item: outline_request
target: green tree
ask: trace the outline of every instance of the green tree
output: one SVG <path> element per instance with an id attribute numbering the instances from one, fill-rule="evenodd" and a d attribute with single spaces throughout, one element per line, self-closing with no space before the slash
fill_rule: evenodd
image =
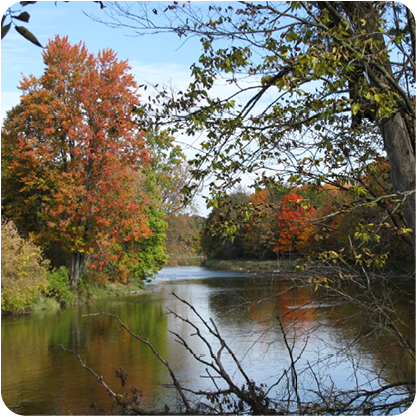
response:
<path id="1" fill-rule="evenodd" d="M 395 270 L 412 271 L 414 267 L 414 252 L 406 235 L 407 228 L 403 214 L 399 209 L 402 201 L 395 198 L 384 199 L 378 204 L 372 203 L 358 208 L 353 212 L 340 217 L 335 224 L 339 240 L 338 250 L 345 248 L 345 252 L 349 252 L 351 260 L 360 264 L 365 263 L 372 265 L 376 262 L 375 266 L 380 267 L 384 266 L 389 255 L 389 263 Z M 358 182 L 370 200 L 396 194 L 390 179 L 390 166 L 386 157 L 369 164 L 364 170 L 362 178 Z M 345 198 L 355 201 L 355 197 L 354 193 L 346 193 Z"/>
<path id="2" fill-rule="evenodd" d="M 144 206 L 148 208 L 146 212 L 148 219 L 149 228 L 153 232 L 149 237 L 131 243 L 135 248 L 135 253 L 134 260 L 129 267 L 131 275 L 134 279 L 145 280 L 154 276 L 167 262 L 168 257 L 166 252 L 165 245 L 166 236 L 165 231 L 168 225 L 165 219 L 165 214 L 163 209 L 157 175 L 152 168 L 144 168 L 141 174 L 144 178 L 139 184 L 139 192 L 147 197 L 150 202 Z"/>
<path id="3" fill-rule="evenodd" d="M 203 7 L 175 2 L 164 9 L 149 8 L 141 3 L 139 12 L 118 3 L 111 5 L 111 14 L 119 24 L 133 26 L 138 34 L 171 31 L 181 37 L 199 36 L 204 51 L 192 68 L 193 80 L 188 89 L 174 98 L 162 89 L 157 97 L 165 107 L 156 113 L 154 103 L 144 113 L 146 120 L 173 120 L 175 127 L 191 135 L 205 131 L 207 138 L 193 162 L 196 181 L 215 173 L 217 181 L 212 182 L 213 199 L 221 197 L 227 187 L 232 187 L 241 180 L 242 173 L 257 174 L 257 183 L 262 189 L 267 183 L 285 181 L 291 185 L 314 184 L 332 184 L 343 188 L 347 184 L 354 185 L 364 166 L 386 153 L 391 164 L 391 180 L 402 201 L 402 210 L 415 248 L 415 21 L 411 12 L 399 2 L 324 2 L 268 2 L 260 4 L 247 1 L 239 5 L 210 5 Z M 220 84 L 231 94 L 219 98 L 211 94 Z M 167 17 L 167 24 L 163 23 L 161 15 Z"/>
<path id="4" fill-rule="evenodd" d="M 192 254 L 199 239 L 200 227 L 193 216 L 197 215 L 198 209 L 194 202 L 185 203 L 183 191 L 191 182 L 192 178 L 185 154 L 180 146 L 175 143 L 175 139 L 166 131 L 151 128 L 146 135 L 146 143 L 151 157 L 150 168 L 146 170 L 147 176 L 151 176 L 155 182 L 155 193 L 160 195 L 160 201 L 161 209 L 165 215 L 167 226 L 165 233 L 166 238 L 164 243 L 169 259 L 170 264 L 177 264 L 183 258 Z"/>
<path id="5" fill-rule="evenodd" d="M 175 144 L 175 138 L 166 131 L 155 129 L 150 129 L 146 134 L 146 144 L 151 158 L 150 167 L 158 185 L 158 192 L 161 197 L 161 201 L 163 210 L 167 215 L 182 211 L 185 207 L 181 191 L 188 183 L 190 179 L 187 173 L 186 157 L 183 151 L 179 145 Z"/>

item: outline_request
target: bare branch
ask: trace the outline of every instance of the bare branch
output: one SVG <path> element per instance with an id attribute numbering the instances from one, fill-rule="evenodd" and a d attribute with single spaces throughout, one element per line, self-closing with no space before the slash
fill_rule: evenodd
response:
<path id="1" fill-rule="evenodd" d="M 63 350 L 72 354 L 78 359 L 82 366 L 90 372 L 97 379 L 99 383 L 103 385 L 107 392 L 120 404 L 120 400 L 117 394 L 104 382 L 103 378 L 96 373 L 90 368 L 89 368 L 81 358 L 79 354 L 71 350 L 66 348 L 61 344 L 57 345 L 60 346 L 62 350 Z M 93 314 L 96 315 L 98 314 Z"/>
<path id="2" fill-rule="evenodd" d="M 167 369 L 173 381 L 174 385 L 176 389 L 180 395 L 184 405 L 185 405 L 187 413 L 191 412 L 192 408 L 186 396 L 182 387 L 171 368 L 169 364 L 166 360 L 162 358 L 153 346 L 149 341 L 142 338 L 136 334 L 129 328 L 123 323 L 116 313 L 112 314 L 108 313 L 100 312 L 86 315 L 82 315 L 82 317 L 87 317 L 91 316 L 104 315 L 111 317 L 117 320 L 122 328 L 123 328 L 133 337 L 142 343 L 148 346 L 156 357 L 162 362 Z"/>

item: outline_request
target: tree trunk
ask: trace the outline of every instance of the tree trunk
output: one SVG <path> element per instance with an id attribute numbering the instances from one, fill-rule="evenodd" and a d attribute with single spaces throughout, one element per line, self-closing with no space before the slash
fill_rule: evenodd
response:
<path id="1" fill-rule="evenodd" d="M 415 234 L 416 230 L 415 207 L 416 202 L 415 193 L 416 184 L 415 173 L 415 141 L 414 134 L 415 114 L 408 114 L 408 129 L 406 119 L 407 115 L 398 111 L 390 116 L 388 120 L 383 120 L 378 124 L 384 141 L 384 146 L 390 162 L 392 183 L 395 191 L 400 192 L 415 191 L 406 197 L 402 207 L 407 227 L 414 231 L 410 234 L 412 246 L 415 250 Z M 367 1 L 344 1 L 340 2 L 323 2 L 325 7 L 330 8 L 335 7 L 332 12 L 335 18 L 340 19 L 336 9 L 341 6 L 358 33 L 365 30 L 373 41 L 370 45 L 368 53 L 376 59 L 386 47 L 383 35 L 379 30 L 380 13 L 377 2 Z M 391 85 L 378 70 L 372 70 L 375 78 L 379 79 L 382 85 Z M 388 60 L 382 64 L 389 74 L 393 75 L 392 69 Z M 363 67 L 369 71 L 369 63 L 364 62 Z M 415 25 L 409 18 L 410 26 Z M 323 8 L 321 4 L 317 3 L 319 8 Z M 354 91 L 354 94 L 359 94 L 359 91 Z M 379 89 L 378 84 L 373 86 Z M 356 90 L 361 90 L 359 85 Z M 373 121 L 373 117 L 368 118 Z"/>
<path id="2" fill-rule="evenodd" d="M 415 190 L 416 186 L 416 162 L 414 148 L 405 121 L 400 112 L 399 112 L 379 126 L 384 140 L 384 144 L 389 160 L 391 168 L 391 178 L 394 189 L 398 192 L 403 192 Z M 416 204 L 415 192 L 406 197 L 402 207 L 407 227 L 413 230 L 411 237 L 412 244 L 415 250 Z"/>
<path id="3" fill-rule="evenodd" d="M 85 256 L 84 254 L 73 252 L 71 258 L 70 280 L 70 282 L 71 286 L 75 287 L 76 286 L 79 279 L 84 270 L 85 262 Z"/>

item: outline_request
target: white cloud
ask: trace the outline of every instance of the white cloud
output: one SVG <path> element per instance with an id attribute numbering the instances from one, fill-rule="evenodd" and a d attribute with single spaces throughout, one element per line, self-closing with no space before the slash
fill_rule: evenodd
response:
<path id="1" fill-rule="evenodd" d="M 184 81 L 186 81 L 188 86 L 190 78 L 190 69 L 184 65 L 169 62 L 148 64 L 144 62 L 133 60 L 129 60 L 129 63 L 132 68 L 132 72 L 140 85 L 141 81 L 152 83 L 161 83 L 161 81 L 167 82 L 169 80 L 175 80 L 177 87 L 181 87 L 180 84 L 184 85 Z"/>

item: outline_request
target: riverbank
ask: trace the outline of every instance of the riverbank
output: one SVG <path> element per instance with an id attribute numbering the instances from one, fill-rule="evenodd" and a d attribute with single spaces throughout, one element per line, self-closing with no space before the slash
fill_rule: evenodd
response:
<path id="1" fill-rule="evenodd" d="M 249 273 L 259 275 L 265 275 L 272 274 L 298 277 L 306 280 L 310 280 L 315 277 L 323 278 L 324 277 L 331 278 L 341 276 L 351 277 L 353 272 L 357 280 L 367 278 L 360 269 L 355 269 L 354 266 L 344 268 L 343 266 L 333 267 L 329 265 L 322 265 L 318 262 L 316 263 L 298 258 L 297 259 L 265 260 L 250 260 L 246 259 L 228 260 L 207 259 L 201 263 L 201 266 L 209 269 Z M 390 281 L 407 285 L 415 283 L 415 271 L 411 272 L 397 269 L 393 270 L 387 268 L 379 271 L 375 274 L 386 282 Z"/>
<path id="2" fill-rule="evenodd" d="M 143 282 L 133 282 L 133 281 L 126 284 L 110 282 L 100 283 L 95 283 L 76 289 L 70 291 L 72 298 L 65 302 L 60 301 L 59 298 L 46 296 L 45 294 L 40 294 L 38 298 L 31 306 L 25 310 L 9 312 L 2 312 L 2 315 L 7 314 L 21 314 L 34 313 L 47 310 L 58 309 L 64 306 L 79 305 L 87 304 L 95 299 L 108 297 L 133 295 L 143 293 L 145 289 Z"/>
<path id="3" fill-rule="evenodd" d="M 33 303 L 31 307 L 23 311 L 7 312 L 2 312 L 2 314 L 17 314 L 39 312 L 54 309 L 58 309 L 64 306 L 88 304 L 94 299 L 117 296 L 125 296 L 143 293 L 145 289 L 144 283 L 139 281 L 132 281 L 127 284 L 109 282 L 95 283 L 96 282 L 82 283 L 80 287 L 76 289 L 67 289 L 67 296 L 64 302 L 58 297 L 40 294 L 37 300 Z M 187 258 L 187 262 L 181 263 L 184 265 L 200 265 L 208 269 L 252 273 L 265 274 L 285 271 L 289 272 L 295 269 L 296 261 L 284 260 L 277 261 L 271 260 L 206 260 L 202 262 L 201 258 L 196 258 L 191 261 Z"/>
<path id="4" fill-rule="evenodd" d="M 199 266 L 204 261 L 204 257 L 201 255 L 193 254 L 195 255 L 185 254 L 169 254 L 169 257 L 167 262 L 167 266 Z"/>
<path id="5" fill-rule="evenodd" d="M 237 272 L 256 273 L 269 273 L 286 271 L 284 272 L 294 271 L 297 264 L 296 260 L 250 260 L 246 259 L 226 260 L 208 259 L 202 262 L 201 266 L 211 269 L 218 270 L 224 270 Z"/>

